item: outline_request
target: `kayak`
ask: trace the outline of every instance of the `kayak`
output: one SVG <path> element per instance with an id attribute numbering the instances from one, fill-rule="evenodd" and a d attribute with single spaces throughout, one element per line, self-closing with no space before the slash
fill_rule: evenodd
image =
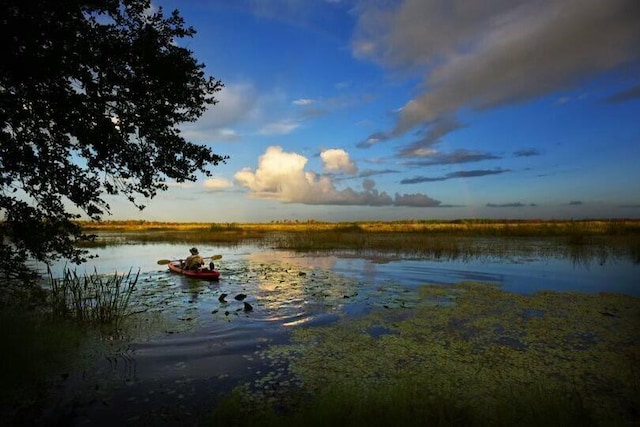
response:
<path id="1" fill-rule="evenodd" d="M 180 262 L 179 261 L 175 262 L 170 262 L 168 265 L 170 271 L 184 275 L 190 277 L 207 280 L 218 280 L 220 276 L 220 272 L 215 270 L 201 269 L 203 270 L 185 270 L 180 266 Z"/>

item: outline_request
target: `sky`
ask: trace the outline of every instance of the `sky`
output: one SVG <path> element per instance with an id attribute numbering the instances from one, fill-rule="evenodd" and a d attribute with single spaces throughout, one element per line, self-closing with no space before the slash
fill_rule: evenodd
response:
<path id="1" fill-rule="evenodd" d="M 186 139 L 211 147 L 216 154 L 230 156 L 226 163 L 211 168 L 213 175 L 187 184 L 171 184 L 169 190 L 141 204 L 148 206 L 141 213 L 124 199 L 111 199 L 112 219 L 214 222 L 331 221 L 487 218 L 505 219 L 640 218 L 640 2 L 632 0 L 278 0 L 152 0 L 153 8 L 168 14 L 175 8 L 197 32 L 193 38 L 178 41 L 206 65 L 206 73 L 225 83 L 217 101 L 198 121 L 180 127 Z"/>

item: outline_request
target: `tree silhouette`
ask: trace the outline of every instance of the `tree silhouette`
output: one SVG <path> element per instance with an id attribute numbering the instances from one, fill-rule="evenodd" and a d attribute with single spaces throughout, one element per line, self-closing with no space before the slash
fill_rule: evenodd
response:
<path id="1" fill-rule="evenodd" d="M 190 50 L 178 45 L 180 39 L 193 36 L 195 29 L 186 26 L 177 10 L 165 17 L 162 9 L 152 10 L 148 0 L 3 0 L 0 4 L 1 39 L 3 48 L 0 75 L 0 266 L 8 274 L 23 263 L 26 257 L 46 262 L 62 257 L 81 263 L 87 252 L 76 247 L 79 240 L 87 239 L 76 222 L 82 212 L 95 221 L 111 213 L 105 195 L 123 195 L 141 210 L 140 198 L 152 198 L 167 187 L 166 181 L 195 181 L 197 171 L 210 176 L 208 167 L 225 161 L 227 157 L 214 154 L 211 149 L 185 140 L 178 127 L 181 123 L 195 121 L 208 106 L 217 102 L 213 95 L 224 86 L 219 80 L 205 76 L 205 66 L 197 61 Z"/>

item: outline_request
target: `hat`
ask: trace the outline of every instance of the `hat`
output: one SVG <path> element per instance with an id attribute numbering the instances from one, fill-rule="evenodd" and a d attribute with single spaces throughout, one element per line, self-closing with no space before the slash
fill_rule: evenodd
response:
<path id="1" fill-rule="evenodd" d="M 198 249 L 196 247 L 192 247 L 190 250 L 190 253 L 196 255 L 194 254 L 198 254 Z"/>

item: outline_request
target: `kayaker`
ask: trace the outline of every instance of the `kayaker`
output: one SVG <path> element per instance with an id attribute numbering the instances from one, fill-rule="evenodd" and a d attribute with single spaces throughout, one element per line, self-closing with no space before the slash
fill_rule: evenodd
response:
<path id="1" fill-rule="evenodd" d="M 205 263 L 204 259 L 200 256 L 197 248 L 193 246 L 190 250 L 191 255 L 185 259 L 183 266 L 184 269 L 191 270 L 197 270 L 201 268 Z"/>

